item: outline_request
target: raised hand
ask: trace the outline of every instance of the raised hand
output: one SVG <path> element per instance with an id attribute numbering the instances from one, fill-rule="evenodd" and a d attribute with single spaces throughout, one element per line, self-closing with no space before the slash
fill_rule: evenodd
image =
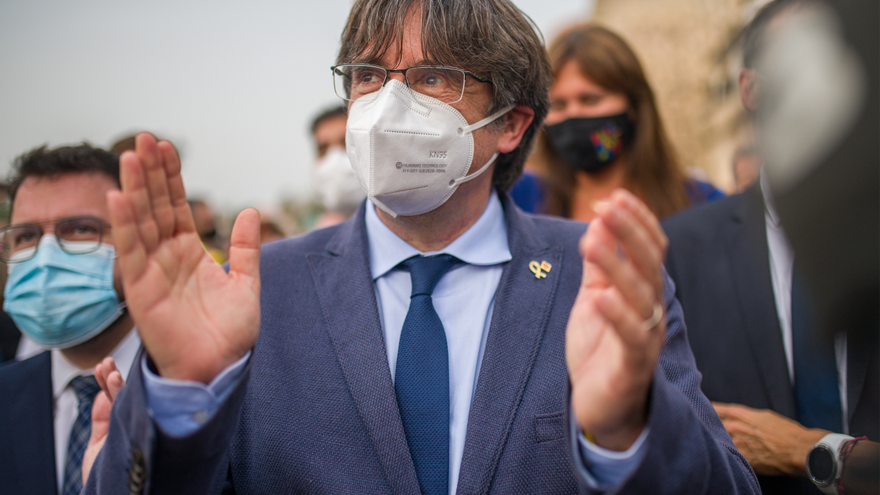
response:
<path id="1" fill-rule="evenodd" d="M 117 368 L 113 358 L 107 357 L 95 367 L 95 377 L 102 390 L 96 397 L 92 407 L 91 432 L 88 444 L 82 462 L 82 481 L 84 486 L 89 475 L 92 466 L 97 456 L 100 452 L 105 442 L 109 430 L 110 412 L 116 397 L 126 383 Z"/>
<path id="2" fill-rule="evenodd" d="M 260 315 L 259 242 L 259 217 L 257 211 L 249 208 L 239 214 L 231 234 L 228 274 L 212 260 L 202 247 L 185 194 L 177 153 L 168 141 L 157 142 L 149 133 L 140 133 L 136 139 L 136 150 L 123 153 L 120 159 L 122 190 L 108 193 L 108 204 L 126 301 L 143 343 L 161 375 L 170 378 L 192 380 L 208 383 L 227 366 L 239 359 L 252 348 L 258 336 Z"/>
<path id="3" fill-rule="evenodd" d="M 583 279 L 569 319 L 566 335 L 566 358 L 572 390 L 572 408 L 579 425 L 587 436 L 600 446 L 614 450 L 626 450 L 636 440 L 646 424 L 648 393 L 666 331 L 663 298 L 664 281 L 661 268 L 668 242 L 657 220 L 642 202 L 626 190 L 616 190 L 607 201 L 596 207 L 597 215 L 582 238 L 579 246 L 583 262 Z"/>

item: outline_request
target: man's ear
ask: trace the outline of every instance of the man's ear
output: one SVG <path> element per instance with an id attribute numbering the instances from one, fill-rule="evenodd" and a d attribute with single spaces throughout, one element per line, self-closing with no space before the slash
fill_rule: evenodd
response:
<path id="1" fill-rule="evenodd" d="M 534 119 L 535 114 L 533 109 L 522 104 L 518 104 L 509 112 L 505 115 L 506 121 L 504 126 L 499 132 L 499 139 L 497 147 L 497 151 L 501 153 L 508 153 L 514 150 L 519 144 L 525 132 Z"/>
<path id="2" fill-rule="evenodd" d="M 738 80 L 742 103 L 746 110 L 753 112 L 757 111 L 758 107 L 758 83 L 757 72 L 753 69 L 747 68 L 743 68 L 740 72 Z"/>

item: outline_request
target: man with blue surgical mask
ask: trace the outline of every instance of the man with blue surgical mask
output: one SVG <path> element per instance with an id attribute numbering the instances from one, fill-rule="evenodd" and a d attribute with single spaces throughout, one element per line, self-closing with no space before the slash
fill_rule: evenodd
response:
<path id="1" fill-rule="evenodd" d="M 100 388 L 93 369 L 106 357 L 113 357 L 122 376 L 126 376 L 140 344 L 124 302 L 106 200 L 107 191 L 120 189 L 118 155 L 84 145 L 51 149 L 42 146 L 23 155 L 14 162 L 10 186 L 11 213 L 9 226 L 0 231 L 0 255 L 9 268 L 4 307 L 24 335 L 48 351 L 0 369 L 0 388 L 4 400 L 0 404 L 0 415 L 8 426 L 0 434 L 0 485 L 4 493 L 52 494 L 78 494 L 82 488 L 81 465 L 91 428 L 91 409 Z"/>

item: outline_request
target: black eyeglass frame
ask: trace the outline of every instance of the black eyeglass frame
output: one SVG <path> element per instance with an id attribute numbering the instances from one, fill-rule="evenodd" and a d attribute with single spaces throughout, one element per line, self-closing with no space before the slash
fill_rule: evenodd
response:
<path id="1" fill-rule="evenodd" d="M 345 75 L 337 72 L 337 68 L 354 66 L 367 67 L 383 70 L 385 74 L 384 78 L 380 87 L 384 87 L 388 80 L 389 73 L 402 73 L 407 87 L 412 88 L 407 75 L 407 71 L 414 69 L 442 69 L 460 71 L 466 76 L 470 76 L 479 82 L 495 85 L 491 80 L 480 76 L 472 72 L 456 67 L 451 66 L 431 65 L 424 65 L 408 67 L 403 69 L 390 69 L 377 65 L 365 63 L 344 63 L 331 66 L 331 74 L 334 78 L 336 74 Z M 336 95 L 346 101 L 354 101 L 347 97 L 344 97 L 338 94 Z M 464 90 L 464 85 L 462 88 L 462 95 L 456 102 L 463 98 Z"/>
<path id="2" fill-rule="evenodd" d="M 20 263 L 31 259 L 36 255 L 40 242 L 45 234 L 42 224 L 52 223 L 52 220 L 40 223 L 21 223 L 0 228 L 0 260 L 8 264 Z M 35 228 L 39 235 L 34 245 L 35 249 L 32 255 L 26 258 L 11 260 L 11 253 L 7 253 L 12 249 L 7 247 L 5 240 L 6 234 L 15 229 L 20 229 L 24 227 L 31 227 Z M 53 233 L 57 236 L 58 226 L 66 222 L 70 222 L 80 220 L 94 220 L 99 227 L 97 234 L 97 240 L 94 248 L 83 251 L 71 251 L 65 248 L 65 242 L 59 239 L 59 247 L 65 252 L 69 254 L 87 254 L 97 251 L 103 243 L 104 231 L 113 228 L 109 223 L 99 218 L 89 215 L 66 217 L 55 220 Z"/>

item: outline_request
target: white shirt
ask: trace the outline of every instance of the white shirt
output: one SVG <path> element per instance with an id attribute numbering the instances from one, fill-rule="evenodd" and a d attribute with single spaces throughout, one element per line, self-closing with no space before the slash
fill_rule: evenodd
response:
<path id="1" fill-rule="evenodd" d="M 57 485 L 60 494 L 63 484 L 68 444 L 70 433 L 78 413 L 78 400 L 76 394 L 69 384 L 72 379 L 78 376 L 93 375 L 94 369 L 83 370 L 72 363 L 57 348 L 51 351 L 51 365 L 54 412 L 54 437 Z M 141 344 L 137 331 L 133 329 L 108 356 L 114 358 L 117 366 L 123 377 L 126 378 Z"/>
<path id="2" fill-rule="evenodd" d="M 791 299 L 794 253 L 780 222 L 765 173 L 762 168 L 760 179 L 761 190 L 764 197 L 765 211 L 765 222 L 772 284 L 790 379 L 793 385 L 795 380 L 793 362 Z M 835 337 L 835 354 L 838 373 L 838 384 L 842 409 L 844 433 L 848 433 L 848 406 L 846 398 L 846 336 L 841 333 Z"/>

